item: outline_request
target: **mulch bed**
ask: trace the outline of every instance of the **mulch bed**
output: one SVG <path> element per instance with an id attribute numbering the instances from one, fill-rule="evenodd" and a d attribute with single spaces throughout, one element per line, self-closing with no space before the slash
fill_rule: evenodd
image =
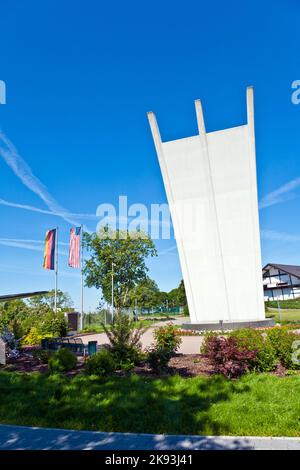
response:
<path id="1" fill-rule="evenodd" d="M 126 375 L 134 373 L 140 375 L 149 377 L 168 376 L 178 374 L 184 377 L 193 377 L 199 375 L 210 375 L 213 373 L 213 369 L 208 360 L 203 356 L 199 354 L 195 355 L 190 355 L 178 354 L 170 360 L 168 369 L 162 374 L 158 374 L 152 371 L 150 367 L 145 363 L 140 364 L 128 373 L 129 372 L 118 371 L 116 375 Z M 48 367 L 46 364 L 42 364 L 36 359 L 27 355 L 22 355 L 17 358 L 9 360 L 8 364 L 4 367 L 1 367 L 0 370 L 14 371 L 24 373 L 35 372 L 39 372 L 43 373 L 48 371 Z M 65 375 L 69 376 L 73 376 L 81 372 L 84 364 L 83 358 L 78 358 L 78 364 L 76 368 Z"/>
<path id="2" fill-rule="evenodd" d="M 145 363 L 141 363 L 129 372 L 123 371 L 117 371 L 116 376 L 128 376 L 134 373 L 141 376 L 152 378 L 172 376 L 177 374 L 183 377 L 210 376 L 215 373 L 214 369 L 209 360 L 204 356 L 200 354 L 191 354 L 187 355 L 183 354 L 176 354 L 170 361 L 167 369 L 160 374 L 155 372 Z M 44 373 L 49 371 L 47 364 L 42 364 L 36 359 L 28 355 L 22 355 L 17 358 L 9 360 L 6 366 L 0 366 L 0 370 L 12 371 L 24 373 L 37 372 Z M 76 368 L 66 373 L 66 376 L 71 377 L 76 375 L 83 371 L 84 359 L 79 356 Z M 278 363 L 276 370 L 271 373 L 281 377 L 285 376 L 287 371 L 284 366 Z"/>
<path id="3" fill-rule="evenodd" d="M 10 358 L 7 363 L 6 367 L 1 367 L 2 370 L 21 372 L 25 373 L 34 372 L 44 372 L 48 370 L 48 365 L 46 364 L 41 364 L 38 360 L 33 358 L 33 357 L 21 354 L 18 358 Z"/>
<path id="4" fill-rule="evenodd" d="M 198 354 L 192 355 L 194 354 L 183 355 L 185 354 L 177 354 L 169 361 L 169 365 L 165 372 L 160 374 L 156 373 L 145 363 L 135 367 L 132 372 L 141 375 L 149 377 L 168 376 L 176 375 L 177 374 L 183 377 L 194 377 L 200 375 L 212 375 L 214 372 L 214 370 L 209 361 L 209 360 L 202 355 Z"/>

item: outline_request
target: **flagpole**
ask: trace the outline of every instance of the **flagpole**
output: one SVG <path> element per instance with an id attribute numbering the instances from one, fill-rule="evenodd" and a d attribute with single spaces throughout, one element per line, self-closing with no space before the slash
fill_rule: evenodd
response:
<path id="1" fill-rule="evenodd" d="M 81 225 L 81 235 L 80 239 L 81 245 L 81 254 L 80 258 L 81 262 L 81 307 L 80 324 L 80 328 L 82 331 L 83 327 L 83 319 L 84 311 L 83 313 L 84 305 L 84 288 L 83 269 L 83 225 Z"/>
<path id="2" fill-rule="evenodd" d="M 58 275 L 58 227 L 56 227 L 55 247 L 55 297 L 54 301 L 55 303 L 54 308 L 56 314 L 57 312 L 57 293 Z"/>

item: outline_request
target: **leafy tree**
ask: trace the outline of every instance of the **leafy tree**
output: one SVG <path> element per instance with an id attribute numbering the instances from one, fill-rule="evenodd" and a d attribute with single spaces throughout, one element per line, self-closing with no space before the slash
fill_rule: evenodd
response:
<path id="1" fill-rule="evenodd" d="M 159 306 L 165 308 L 167 307 L 169 299 L 169 296 L 167 292 L 161 291 L 159 293 Z"/>
<path id="2" fill-rule="evenodd" d="M 31 297 L 28 301 L 28 305 L 34 308 L 47 307 L 52 310 L 54 310 L 55 304 L 55 291 L 51 290 L 46 294 L 39 295 L 34 297 Z M 68 293 L 62 292 L 61 290 L 57 290 L 57 309 L 61 311 L 65 311 L 71 309 L 73 306 L 73 302 L 71 298 Z"/>
<path id="3" fill-rule="evenodd" d="M 148 277 L 135 287 L 129 294 L 129 300 L 130 306 L 134 307 L 137 303 L 138 306 L 149 310 L 160 305 L 160 292 L 158 287 L 156 283 Z"/>
<path id="4" fill-rule="evenodd" d="M 177 289 L 177 299 L 178 303 L 180 306 L 184 306 L 187 305 L 187 300 L 186 295 L 185 288 L 183 280 L 182 279 Z"/>
<path id="5" fill-rule="evenodd" d="M 187 305 L 187 302 L 184 284 L 183 280 L 182 279 L 178 287 L 172 290 L 168 293 L 168 297 L 169 307 L 172 307 L 183 306 Z"/>
<path id="6" fill-rule="evenodd" d="M 30 310 L 26 304 L 22 299 L 17 299 L 4 302 L 0 303 L 0 330 L 6 327 L 13 331 L 16 337 L 20 337 L 26 333 L 26 328 L 23 324 L 26 320 L 30 314 Z"/>
<path id="7" fill-rule="evenodd" d="M 85 284 L 89 287 L 93 286 L 102 290 L 103 297 L 107 302 L 111 303 L 112 262 L 113 263 L 114 283 L 114 305 L 119 309 L 127 303 L 129 291 L 147 278 L 147 269 L 145 261 L 148 256 L 156 256 L 157 254 L 153 241 L 145 234 L 141 232 L 131 233 L 119 230 L 113 231 L 107 227 L 101 229 L 100 233 L 84 234 L 84 246 L 91 255 L 89 259 L 85 261 L 83 272 L 85 276 Z"/>

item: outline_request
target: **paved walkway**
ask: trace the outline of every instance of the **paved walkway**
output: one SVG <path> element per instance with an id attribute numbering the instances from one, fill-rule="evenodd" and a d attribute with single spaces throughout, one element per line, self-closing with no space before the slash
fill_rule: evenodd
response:
<path id="1" fill-rule="evenodd" d="M 177 353 L 186 354 L 199 354 L 201 344 L 203 340 L 203 336 L 183 336 L 181 345 Z M 166 325 L 167 321 L 162 321 L 156 323 L 145 332 L 141 339 L 143 349 L 147 348 L 154 342 L 153 333 L 156 327 Z M 99 346 L 100 345 L 108 344 L 108 340 L 105 333 L 98 333 L 100 334 L 86 335 L 81 336 L 82 341 L 86 344 L 90 341 L 97 341 Z M 172 323 L 179 325 L 186 322 L 186 318 L 179 318 L 172 321 Z"/>
<path id="2" fill-rule="evenodd" d="M 137 434 L 109 433 L 42 428 L 35 428 L 19 426 L 0 425 L 0 450 L 108 450 L 212 450 L 300 450 L 300 438 L 229 437 L 216 436 L 159 435 L 145 434 Z"/>

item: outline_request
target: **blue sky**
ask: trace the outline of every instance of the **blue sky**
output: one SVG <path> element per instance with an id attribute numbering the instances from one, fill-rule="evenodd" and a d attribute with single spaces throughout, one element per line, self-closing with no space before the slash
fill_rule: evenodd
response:
<path id="1" fill-rule="evenodd" d="M 97 206 L 104 202 L 115 204 L 120 195 L 127 195 L 130 203 L 164 203 L 166 198 L 146 114 L 151 109 L 156 115 L 164 141 L 196 134 L 194 99 L 201 98 L 203 102 L 207 132 L 241 124 L 246 120 L 245 90 L 247 85 L 255 86 L 255 109 L 257 164 L 263 263 L 271 262 L 300 264 L 300 166 L 300 105 L 293 105 L 291 83 L 300 78 L 299 23 L 300 6 L 297 1 L 240 2 L 168 1 L 159 2 L 75 0 L 69 1 L 4 0 L 1 4 L 0 29 L 0 79 L 5 81 L 7 88 L 7 105 L 0 105 L 0 128 L 28 166 L 24 175 L 24 168 L 13 169 L 1 155 L 0 160 L 0 199 L 49 211 L 58 206 L 66 209 L 65 218 L 0 204 L 0 290 L 2 294 L 53 288 L 53 273 L 42 269 L 42 243 L 46 230 L 58 225 L 60 229 L 59 287 L 69 292 L 78 306 L 80 281 L 78 272 L 67 267 L 67 245 L 70 226 L 67 213 L 78 214 L 82 213 L 95 214 Z M 169 250 L 174 244 L 173 240 L 156 242 L 160 256 L 149 262 L 150 274 L 163 290 L 169 290 L 179 284 L 181 273 L 176 250 Z M 96 307 L 99 294 L 93 289 L 87 290 L 85 296 L 86 309 Z M 85 218 L 84 222 L 93 231 L 96 222 Z"/>

